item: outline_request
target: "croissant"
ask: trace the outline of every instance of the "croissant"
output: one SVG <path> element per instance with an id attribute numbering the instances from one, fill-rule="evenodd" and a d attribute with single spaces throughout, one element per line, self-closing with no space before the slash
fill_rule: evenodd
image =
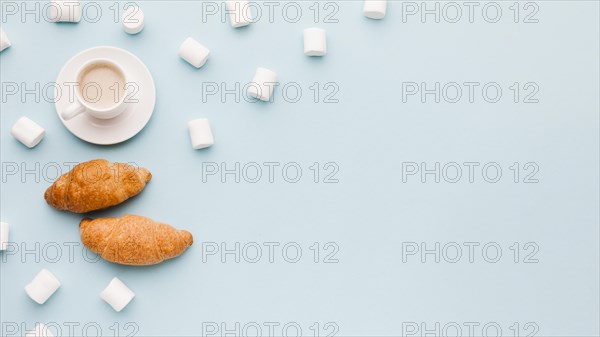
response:
<path id="1" fill-rule="evenodd" d="M 192 234 L 184 230 L 179 230 L 169 225 L 157 222 L 145 217 L 134 215 L 126 215 L 120 218 L 99 218 L 94 220 L 87 218 L 80 222 L 81 241 L 90 250 L 100 255 L 103 259 L 118 264 L 139 266 L 156 264 L 181 255 L 193 242 Z"/>
<path id="2" fill-rule="evenodd" d="M 145 168 L 132 166 L 124 163 L 111 163 L 107 160 L 99 159 L 81 163 L 68 172 L 59 177 L 46 191 L 44 197 L 49 205 L 60 210 L 67 210 L 77 213 L 83 213 L 101 209 L 116 205 L 141 192 L 152 177 L 151 173 Z"/>

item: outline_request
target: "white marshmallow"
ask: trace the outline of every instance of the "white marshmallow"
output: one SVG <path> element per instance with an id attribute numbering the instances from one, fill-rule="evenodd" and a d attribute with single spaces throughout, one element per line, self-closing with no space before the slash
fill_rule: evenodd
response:
<path id="1" fill-rule="evenodd" d="M 273 94 L 274 87 L 277 83 L 277 74 L 269 69 L 259 67 L 256 72 L 252 81 L 248 86 L 248 90 L 247 91 L 250 97 L 253 97 L 265 101 L 270 101 Z"/>
<path id="2" fill-rule="evenodd" d="M 304 30 L 304 54 L 308 56 L 324 56 L 327 52 L 327 45 L 326 30 L 319 28 L 308 28 Z"/>
<path id="3" fill-rule="evenodd" d="M 232 28 L 237 28 L 245 26 L 251 23 L 253 19 L 252 17 L 251 8 L 247 0 L 226 0 L 226 6 Z"/>
<path id="4" fill-rule="evenodd" d="M 9 241 L 9 225 L 8 223 L 0 222 L 0 251 L 5 250 L 7 249 L 7 245 Z"/>
<path id="5" fill-rule="evenodd" d="M 81 18 L 82 7 L 79 0 L 50 0 L 50 21 L 55 22 L 79 22 Z"/>
<path id="6" fill-rule="evenodd" d="M 18 140 L 22 143 L 29 148 L 35 147 L 43 138 L 45 134 L 45 130 L 39 125 L 27 117 L 23 116 L 12 126 L 11 130 L 11 134 Z"/>
<path id="7" fill-rule="evenodd" d="M 39 304 L 44 304 L 61 285 L 57 278 L 50 272 L 46 269 L 42 269 L 34 278 L 29 284 L 25 286 L 25 290 L 29 297 Z"/>
<path id="8" fill-rule="evenodd" d="M 209 56 L 210 52 L 207 48 L 194 39 L 189 36 L 181 45 L 179 49 L 179 56 L 195 67 L 198 68 L 202 67 L 206 62 Z"/>
<path id="9" fill-rule="evenodd" d="M 125 32 L 129 34 L 136 34 L 140 32 L 144 27 L 144 14 L 142 10 L 137 6 L 132 5 L 127 8 L 123 14 L 122 19 L 122 25 Z"/>
<path id="10" fill-rule="evenodd" d="M 39 323 L 35 326 L 34 330 L 28 331 L 25 336 L 26 337 L 54 337 L 54 336 L 44 324 Z"/>
<path id="11" fill-rule="evenodd" d="M 385 17 L 387 8 L 387 0 L 365 0 L 364 5 L 363 12 L 366 17 L 373 19 L 382 19 Z"/>
<path id="12" fill-rule="evenodd" d="M 110 305 L 115 311 L 119 312 L 128 305 L 128 304 L 136 295 L 121 281 L 115 277 L 111 281 L 107 287 L 100 293 L 100 297 Z"/>
<path id="13" fill-rule="evenodd" d="M 209 147 L 214 144 L 214 140 L 213 136 L 208 119 L 196 119 L 188 122 L 188 127 L 190 135 L 192 145 L 194 149 L 201 149 Z"/>
<path id="14" fill-rule="evenodd" d="M 0 52 L 7 48 L 11 46 L 11 43 L 3 29 L 0 26 Z"/>

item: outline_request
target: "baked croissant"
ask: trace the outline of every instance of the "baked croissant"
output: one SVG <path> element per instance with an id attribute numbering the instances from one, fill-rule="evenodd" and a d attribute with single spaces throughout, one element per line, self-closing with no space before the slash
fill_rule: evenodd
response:
<path id="1" fill-rule="evenodd" d="M 156 264 L 181 255 L 193 242 L 192 234 L 184 230 L 179 230 L 169 225 L 157 222 L 145 217 L 134 215 L 126 215 L 120 218 L 99 218 L 94 220 L 86 218 L 80 222 L 80 231 L 82 243 L 90 250 L 100 255 L 103 259 L 118 264 L 139 266 Z"/>
<path id="2" fill-rule="evenodd" d="M 106 160 L 98 159 L 81 163 L 57 179 L 46 191 L 44 197 L 48 204 L 59 210 L 67 210 L 77 213 L 83 213 L 102 209 L 119 204 L 142 191 L 151 178 L 151 173 L 145 168 L 132 166 L 124 163 L 111 163 Z"/>

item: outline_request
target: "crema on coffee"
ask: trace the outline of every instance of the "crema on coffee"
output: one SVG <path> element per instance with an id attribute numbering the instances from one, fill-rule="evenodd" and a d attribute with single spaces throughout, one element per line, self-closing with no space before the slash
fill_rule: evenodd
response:
<path id="1" fill-rule="evenodd" d="M 121 101 L 125 93 L 125 78 L 123 73 L 111 63 L 103 62 L 99 62 L 91 65 L 81 71 L 78 81 L 79 88 L 79 92 L 86 103 L 96 109 L 108 109 L 113 107 Z"/>

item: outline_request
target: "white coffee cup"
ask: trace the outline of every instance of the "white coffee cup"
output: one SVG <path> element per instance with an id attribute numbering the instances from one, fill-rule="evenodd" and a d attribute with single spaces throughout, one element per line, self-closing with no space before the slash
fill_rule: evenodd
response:
<path id="1" fill-rule="evenodd" d="M 125 100 L 126 96 L 126 88 L 127 80 L 123 68 L 111 60 L 105 59 L 93 59 L 86 63 L 78 70 L 75 91 L 75 99 L 73 103 L 61 113 L 61 117 L 65 120 L 69 120 L 85 112 L 94 117 L 100 119 L 109 119 L 114 118 L 121 114 L 125 109 L 127 105 Z"/>

